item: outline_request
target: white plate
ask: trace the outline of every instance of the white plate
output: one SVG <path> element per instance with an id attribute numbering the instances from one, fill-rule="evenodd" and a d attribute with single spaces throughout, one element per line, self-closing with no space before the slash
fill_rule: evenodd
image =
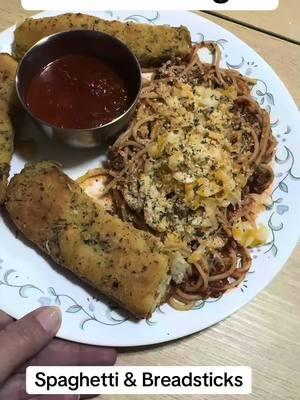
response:
<path id="1" fill-rule="evenodd" d="M 219 300 L 213 300 L 200 303 L 196 309 L 188 312 L 178 312 L 166 305 L 156 312 L 149 321 L 134 322 L 129 320 L 125 314 L 104 300 L 100 300 L 97 294 L 60 268 L 56 268 L 33 247 L 15 237 L 15 230 L 4 215 L 0 223 L 0 309 L 17 318 L 41 305 L 58 304 L 63 311 L 63 324 L 57 336 L 75 341 L 98 345 L 135 346 L 164 342 L 188 335 L 206 328 L 227 317 L 257 295 L 274 277 L 284 265 L 296 244 L 300 231 L 300 161 L 298 157 L 300 146 L 300 137 L 297 131 L 300 124 L 299 112 L 293 100 L 284 85 L 268 64 L 254 51 L 234 35 L 206 19 L 188 12 L 112 12 L 108 11 L 94 14 L 109 19 L 131 20 L 156 24 L 186 25 L 190 29 L 194 42 L 201 39 L 217 41 L 223 49 L 223 65 L 237 69 L 242 73 L 260 80 L 252 93 L 270 113 L 274 131 L 279 143 L 275 166 L 276 170 L 276 182 L 273 193 L 273 203 L 271 209 L 264 213 L 262 219 L 270 227 L 270 243 L 264 247 L 252 250 L 253 264 L 251 271 L 242 285 Z M 81 175 L 88 169 L 98 166 L 104 156 L 99 154 L 99 150 L 74 150 L 50 142 L 27 121 L 23 125 L 23 135 L 31 137 L 39 137 L 38 159 L 56 159 L 65 166 L 65 171 L 73 178 Z M 0 34 L 0 51 L 10 51 L 14 27 Z M 17 172 L 24 166 L 24 160 L 15 154 L 12 165 L 12 174 Z M 48 16 L 56 14 L 46 12 L 39 16 Z"/>

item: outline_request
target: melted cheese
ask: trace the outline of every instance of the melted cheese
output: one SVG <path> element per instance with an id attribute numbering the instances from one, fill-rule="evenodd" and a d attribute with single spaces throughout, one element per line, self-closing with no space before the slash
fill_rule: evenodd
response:
<path id="1" fill-rule="evenodd" d="M 267 242 L 268 237 L 269 233 L 266 227 L 261 224 L 258 226 L 247 221 L 243 222 L 238 222 L 234 224 L 233 229 L 233 237 L 241 244 L 246 247 L 256 247 L 261 245 Z"/>
<path id="2" fill-rule="evenodd" d="M 238 161 L 240 155 L 251 151 L 251 145 L 247 147 L 247 135 L 251 139 L 251 124 L 246 122 L 240 127 L 233 127 L 237 117 L 233 107 L 237 94 L 235 86 L 229 86 L 225 89 L 210 89 L 194 82 L 175 79 L 172 85 L 158 80 L 155 90 L 159 97 L 151 101 L 151 106 L 142 106 L 137 116 L 137 122 L 143 119 L 150 121 L 153 117 L 152 128 L 144 126 L 145 132 L 150 128 L 151 139 L 147 144 L 148 155 L 147 169 L 138 176 L 139 211 L 143 211 L 145 222 L 156 232 L 172 234 L 184 241 L 188 242 L 201 235 L 206 237 L 219 226 L 218 217 L 231 204 L 235 206 L 240 204 L 243 191 L 252 172 L 250 167 Z M 250 244 L 262 241 L 264 234 L 251 231 L 253 240 L 245 240 Z M 236 228 L 236 234 L 240 241 L 244 240 Z M 243 140 L 235 140 L 237 136 Z"/>

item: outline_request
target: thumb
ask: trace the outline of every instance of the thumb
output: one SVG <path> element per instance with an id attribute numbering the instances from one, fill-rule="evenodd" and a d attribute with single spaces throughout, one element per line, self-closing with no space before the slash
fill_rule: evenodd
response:
<path id="1" fill-rule="evenodd" d="M 41 350 L 44 346 L 48 344 L 53 337 L 57 332 L 61 323 L 61 313 L 58 307 L 41 307 L 18 321 L 7 325 L 0 333 L 0 385 L 5 381 L 16 368 Z"/>

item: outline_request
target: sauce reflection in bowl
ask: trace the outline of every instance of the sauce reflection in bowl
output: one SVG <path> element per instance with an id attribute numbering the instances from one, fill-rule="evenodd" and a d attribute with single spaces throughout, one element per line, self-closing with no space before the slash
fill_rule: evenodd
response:
<path id="1" fill-rule="evenodd" d="M 129 108 L 129 98 L 125 81 L 119 73 L 113 69 L 110 65 L 99 59 L 93 56 L 82 54 L 72 54 L 63 57 L 52 62 L 33 78 L 29 85 L 26 97 L 26 105 L 31 111 L 41 119 L 60 128 L 75 129 L 86 129 L 93 128 L 107 124 L 124 113 Z"/>
<path id="2" fill-rule="evenodd" d="M 106 34 L 90 31 L 73 31 L 56 34 L 42 40 L 30 49 L 21 61 L 17 74 L 17 91 L 22 104 L 27 111 L 43 128 L 49 135 L 57 137 L 69 144 L 79 147 L 93 147 L 97 145 L 110 143 L 126 128 L 134 112 L 141 85 L 141 71 L 137 60 L 128 48 L 118 40 Z"/>

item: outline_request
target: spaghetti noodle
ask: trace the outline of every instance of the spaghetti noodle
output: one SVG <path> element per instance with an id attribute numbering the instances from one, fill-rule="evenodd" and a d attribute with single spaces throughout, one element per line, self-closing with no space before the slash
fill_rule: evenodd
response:
<path id="1" fill-rule="evenodd" d="M 154 73 L 154 78 L 143 87 L 135 117 L 127 131 L 121 135 L 112 147 L 108 173 L 112 178 L 104 193 L 111 193 L 121 218 L 131 222 L 138 228 L 147 230 L 160 237 L 171 251 L 179 251 L 191 267 L 184 282 L 179 285 L 173 285 L 169 300 L 171 305 L 180 309 L 190 309 L 196 301 L 210 297 L 218 297 L 228 290 L 237 286 L 243 281 L 251 265 L 251 259 L 245 243 L 263 243 L 263 231 L 254 224 L 259 205 L 258 196 L 265 192 L 274 179 L 272 169 L 269 165 L 275 152 L 276 142 L 272 135 L 269 116 L 250 95 L 255 81 L 240 75 L 237 71 L 220 69 L 221 51 L 215 43 L 204 42 L 194 47 L 188 60 L 170 60 Z M 206 47 L 215 55 L 213 64 L 203 63 L 199 56 L 199 49 Z"/>

